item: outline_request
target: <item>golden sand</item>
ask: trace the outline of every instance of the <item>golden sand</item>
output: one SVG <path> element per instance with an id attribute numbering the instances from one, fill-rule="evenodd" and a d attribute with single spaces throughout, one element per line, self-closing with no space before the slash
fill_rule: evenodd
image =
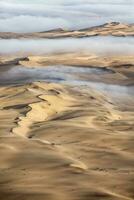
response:
<path id="1" fill-rule="evenodd" d="M 134 36 L 134 25 L 132 24 L 124 24 L 116 22 L 110 22 L 112 23 L 107 23 L 103 25 L 99 26 L 97 26 L 80 30 L 75 31 L 77 30 L 72 31 L 68 30 L 58 29 L 48 31 L 31 33 L 21 33 L 1 32 L 0 34 L 0 38 L 4 39 L 8 39 L 15 38 L 13 39 L 26 38 L 47 38 L 51 39 L 60 38 L 68 38 L 66 37 L 77 38 L 89 37 L 98 36 L 105 36 L 109 35 L 116 36 Z"/>
<path id="2" fill-rule="evenodd" d="M 0 199 L 26 199 L 31 200 L 35 199 L 70 200 L 78 199 L 82 200 L 86 199 L 90 200 L 99 199 L 133 200 L 133 180 L 134 174 L 133 141 L 134 123 L 133 106 L 129 110 L 123 111 L 108 97 L 92 89 L 84 91 L 56 84 L 38 83 L 34 83 L 21 86 L 16 86 L 0 87 L 0 149 L 1 153 L 0 160 L 0 180 L 1 184 L 0 191 Z"/>
<path id="3" fill-rule="evenodd" d="M 0 86 L 0 200 L 100 200 L 134 200 L 134 194 L 134 121 L 134 97 L 130 96 L 122 101 L 121 97 L 118 102 L 116 98 L 94 89 L 89 88 L 84 89 L 77 87 L 48 83 L 35 82 L 30 84 Z M 113 56 L 104 56 L 92 55 L 85 53 L 64 53 L 50 55 L 24 57 L 10 56 L 0 57 L 0 70 L 2 72 L 13 66 L 36 67 L 44 67 L 50 65 L 63 65 L 79 67 L 99 67 L 109 72 L 101 75 L 100 79 L 96 76 L 80 77 L 94 82 L 102 82 L 108 84 L 115 84 L 125 86 L 130 86 L 134 84 L 134 56 L 123 55 Z M 52 38 L 75 37 L 88 37 L 97 35 L 134 36 L 134 26 L 116 23 L 110 23 L 99 27 L 76 31 L 55 30 L 48 32 L 26 34 L 4 33 L 0 33 L 0 38 Z M 118 95 L 120 98 L 121 90 Z"/>

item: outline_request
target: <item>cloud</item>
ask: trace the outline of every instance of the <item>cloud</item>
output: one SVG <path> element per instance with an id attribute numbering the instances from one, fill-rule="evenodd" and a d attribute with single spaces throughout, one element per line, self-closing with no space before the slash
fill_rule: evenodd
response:
<path id="1" fill-rule="evenodd" d="M 40 55 L 56 53 L 61 53 L 66 52 L 64 53 L 71 52 L 87 52 L 91 53 L 108 55 L 110 54 L 114 55 L 121 54 L 121 55 L 126 54 L 124 55 L 129 54 L 134 55 L 134 42 L 133 38 L 129 37 L 130 38 L 118 38 L 107 36 L 109 37 L 103 37 L 87 38 L 75 39 L 56 39 L 50 40 L 52 39 L 29 40 L 23 39 L 19 40 L 15 39 L 7 40 L 0 40 L 0 54 L 4 55 L 8 54 L 15 55 L 13 54 L 22 55 Z"/>
<path id="2" fill-rule="evenodd" d="M 44 18 L 40 16 L 39 17 L 31 16 L 26 16 L 22 15 L 22 16 L 17 17 L 13 17 L 12 19 L 7 18 L 9 19 L 0 20 L 1 25 L 0 28 L 1 29 L 7 32 L 31 32 L 45 30 L 43 29 L 48 30 L 58 28 L 60 27 L 65 28 L 69 26 L 68 21 L 64 19 L 60 18 L 50 18 L 48 17 Z M 19 25 L 22 24 L 21 26 Z M 37 30 L 36 28 L 37 26 Z"/>
<path id="3" fill-rule="evenodd" d="M 99 0 L 31 0 L 21 0 L 23 1 L 17 0 L 0 0 L 0 32 L 30 32 L 50 30 L 50 29 L 59 28 L 76 29 L 88 27 L 95 25 L 99 25 L 111 21 L 118 21 L 128 23 L 132 23 L 134 18 L 133 5 L 134 7 L 134 0 L 101 0 L 101 4 Z"/>

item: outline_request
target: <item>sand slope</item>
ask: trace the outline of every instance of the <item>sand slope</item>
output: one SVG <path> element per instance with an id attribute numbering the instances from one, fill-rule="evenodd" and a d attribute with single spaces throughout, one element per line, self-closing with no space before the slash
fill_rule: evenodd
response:
<path id="1" fill-rule="evenodd" d="M 19 66 L 31 68 L 36 68 L 40 67 L 53 66 L 57 65 L 59 68 L 62 67 L 72 66 L 73 67 L 85 67 L 89 69 L 92 69 L 101 70 L 101 75 L 95 75 L 91 74 L 91 75 L 87 74 L 87 76 L 85 75 L 79 74 L 79 76 L 82 80 L 86 80 L 96 82 L 104 82 L 109 84 L 128 85 L 133 85 L 134 83 L 134 56 L 132 55 L 122 55 L 112 56 L 114 55 L 104 56 L 96 55 L 85 53 L 64 53 L 62 54 L 56 54 L 40 56 L 32 56 L 24 57 L 10 56 L 0 57 L 0 68 L 1 72 L 2 72 L 6 71 L 15 66 Z"/>
<path id="2" fill-rule="evenodd" d="M 129 36 L 134 36 L 134 25 L 132 24 L 123 24 L 116 22 L 110 22 L 112 23 L 107 23 L 103 25 L 89 28 L 80 30 L 75 30 L 71 31 L 69 30 L 57 29 L 49 31 L 40 32 L 34 33 L 20 33 L 2 32 L 0 34 L 0 38 L 4 39 L 8 39 L 15 38 L 13 39 L 26 38 L 47 38 L 51 39 L 58 38 L 69 38 L 67 37 L 76 38 L 90 37 L 97 36 L 108 36 L 106 35 L 118 36 L 122 37 Z"/>
<path id="3" fill-rule="evenodd" d="M 26 199 L 31 200 L 35 199 L 41 200 L 43 199 L 48 200 L 97 200 L 111 200 L 131 200 L 134 198 L 133 187 L 134 176 L 133 139 L 134 126 L 133 103 L 129 105 L 129 109 L 124 107 L 120 102 L 120 107 L 110 98 L 92 89 L 88 90 L 71 88 L 56 84 L 36 83 L 20 86 L 10 86 L 0 87 L 0 150 L 1 154 L 0 159 L 0 200 Z"/>

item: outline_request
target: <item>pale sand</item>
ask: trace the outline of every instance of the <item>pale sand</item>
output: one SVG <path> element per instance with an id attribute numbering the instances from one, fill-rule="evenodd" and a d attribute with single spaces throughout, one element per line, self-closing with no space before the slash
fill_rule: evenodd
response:
<path id="1" fill-rule="evenodd" d="M 22 86 L 10 86 L 0 87 L 0 150 L 1 154 L 0 159 L 0 200 L 12 200 L 16 199 L 27 200 L 93 200 L 110 200 L 132 200 L 134 197 L 133 185 L 134 179 L 134 159 L 133 155 L 134 151 L 133 147 L 134 131 L 134 104 L 129 104 L 129 109 L 123 110 L 126 107 L 119 108 L 112 99 L 92 89 L 88 90 L 80 90 L 56 84 L 38 83 L 35 83 Z"/>

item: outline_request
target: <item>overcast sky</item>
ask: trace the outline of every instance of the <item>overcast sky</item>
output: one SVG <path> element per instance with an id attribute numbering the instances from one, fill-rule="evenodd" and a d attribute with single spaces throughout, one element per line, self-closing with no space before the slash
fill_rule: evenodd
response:
<path id="1" fill-rule="evenodd" d="M 72 29 L 77 29 L 97 25 L 108 22 L 114 21 L 118 21 L 126 23 L 133 23 L 134 15 L 134 0 L 0 0 L 0 32 L 27 32 L 42 31 L 49 30 L 57 28 Z"/>

